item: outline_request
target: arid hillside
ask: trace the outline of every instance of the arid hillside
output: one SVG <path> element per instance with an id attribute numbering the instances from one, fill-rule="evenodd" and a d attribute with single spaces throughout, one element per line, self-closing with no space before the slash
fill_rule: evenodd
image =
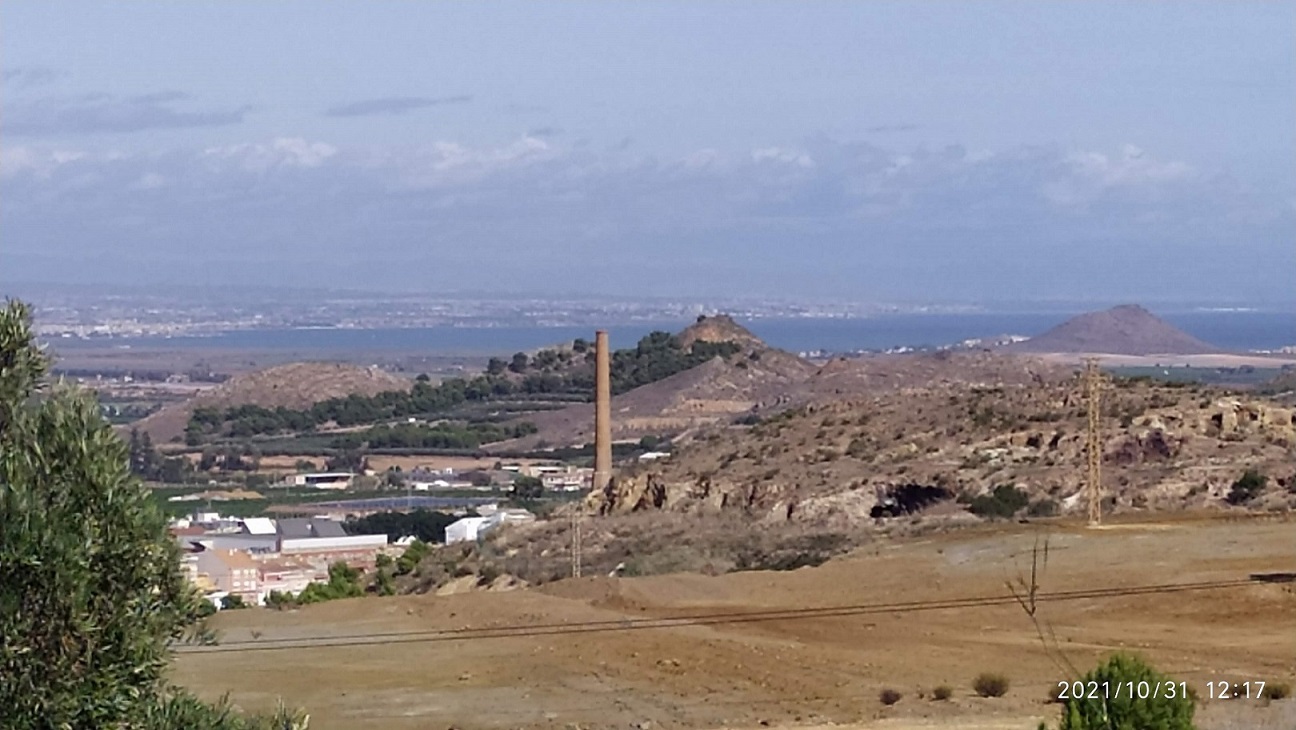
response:
<path id="1" fill-rule="evenodd" d="M 1039 514 L 1076 510 L 1084 470 L 1086 407 L 1077 381 L 983 387 L 949 385 L 894 391 L 869 398 L 810 404 L 744 427 L 717 428 L 699 436 L 667 461 L 624 471 L 607 492 L 591 495 L 590 508 L 603 514 L 650 509 L 698 512 L 737 510 L 764 519 L 847 525 L 869 518 L 875 507 L 896 496 L 905 485 L 939 488 L 930 508 L 964 514 L 955 497 L 967 502 L 1002 484 L 1017 485 L 1038 503 Z M 1286 480 L 1296 469 L 1296 413 L 1260 398 L 1247 400 L 1206 390 L 1160 386 L 1138 381 L 1119 381 L 1104 394 L 1102 425 L 1106 486 L 1113 509 L 1176 508 L 1220 503 L 1241 473 L 1249 466 L 1282 481 L 1266 499 L 1290 501 Z"/>
<path id="2" fill-rule="evenodd" d="M 377 368 L 333 363 L 290 363 L 239 375 L 184 402 L 165 407 L 133 425 L 149 434 L 155 443 L 163 443 L 182 437 L 195 408 L 213 407 L 222 409 L 252 403 L 267 408 L 281 407 L 296 409 L 306 408 L 319 401 L 356 394 L 371 396 L 384 391 L 409 389 L 410 381 Z"/>
<path id="3" fill-rule="evenodd" d="M 615 396 L 612 407 L 614 439 L 636 440 L 646 435 L 687 437 L 699 428 L 745 419 L 762 418 L 797 406 L 860 397 L 908 388 L 956 384 L 993 387 L 1055 381 L 1069 376 L 1073 369 L 1020 356 L 981 351 L 902 354 L 841 358 L 819 365 L 767 345 L 729 317 L 711 317 L 679 333 L 680 342 L 731 342 L 743 347 L 740 352 L 727 358 L 717 357 L 698 366 Z M 586 444 L 593 440 L 593 405 L 581 403 L 556 411 L 524 416 L 539 427 L 538 433 L 525 439 L 494 445 L 498 449 L 531 448 L 539 444 L 562 446 Z"/>
<path id="4" fill-rule="evenodd" d="M 791 402 L 818 368 L 793 354 L 769 346 L 729 317 L 721 315 L 700 320 L 675 336 L 680 348 L 691 349 L 696 343 L 733 344 L 738 350 L 726 357 L 717 356 L 686 370 L 621 393 L 613 398 L 613 436 L 617 439 L 637 439 L 645 435 L 673 435 L 729 419 L 742 414 Z M 525 415 L 524 419 L 535 423 L 540 432 L 525 439 L 494 445 L 498 449 L 532 448 L 539 444 L 558 446 L 585 444 L 593 440 L 593 403 L 579 403 L 557 411 Z"/>
<path id="5" fill-rule="evenodd" d="M 1005 351 L 1040 353 L 1099 353 L 1120 355 L 1197 354 L 1219 353 L 1221 349 L 1197 339 L 1160 319 L 1143 307 L 1136 305 L 1122 305 L 1111 309 L 1079 315 L 1032 339 L 1004 346 Z"/>

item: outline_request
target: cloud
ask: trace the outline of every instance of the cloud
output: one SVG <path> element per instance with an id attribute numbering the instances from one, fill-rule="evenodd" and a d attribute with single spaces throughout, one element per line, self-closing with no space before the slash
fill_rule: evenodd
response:
<path id="1" fill-rule="evenodd" d="M 554 137 L 562 134 L 564 130 L 555 126 L 542 126 L 529 129 L 526 134 L 528 137 L 543 138 Z"/>
<path id="2" fill-rule="evenodd" d="M 62 72 L 48 67 L 40 66 L 18 66 L 6 69 L 0 72 L 0 80 L 5 84 L 10 84 L 20 87 L 40 86 L 52 83 L 63 76 Z"/>
<path id="3" fill-rule="evenodd" d="M 311 168 L 318 167 L 338 152 L 337 148 L 325 143 L 308 141 L 301 138 L 278 138 L 267 144 L 241 144 L 208 148 L 203 151 L 202 156 L 207 161 L 233 162 L 244 170 L 260 172 L 274 168 L 293 167 Z"/>
<path id="4" fill-rule="evenodd" d="M 10 145 L 0 149 L 0 211 L 10 260 L 83 266 L 84 251 L 107 245 L 121 256 L 113 275 L 138 278 L 145 269 L 215 281 L 216 274 L 253 282 L 258 277 L 346 277 L 358 285 L 425 286 L 449 280 L 464 288 L 520 285 L 549 278 L 597 280 L 628 293 L 722 290 L 725 286 L 870 297 L 1015 293 L 1020 297 L 1091 293 L 1084 282 L 1131 294 L 1208 280 L 1213 287 L 1288 288 L 1280 273 L 1296 263 L 1292 184 L 1257 190 L 1186 163 L 1131 148 L 1112 151 L 1030 147 L 971 153 L 960 147 L 898 149 L 822 138 L 762 146 L 740 152 L 704 148 L 661 157 L 528 135 L 504 144 L 476 145 L 446 140 L 405 148 L 346 146 L 294 137 L 196 150 L 119 154 L 67 146 Z M 107 263 L 86 274 L 110 274 Z"/>
<path id="5" fill-rule="evenodd" d="M 898 133 L 914 131 L 920 129 L 920 125 L 909 123 L 901 123 L 903 124 L 880 125 L 869 127 L 866 131 L 871 134 L 877 134 Z"/>
<path id="6" fill-rule="evenodd" d="M 455 104 L 462 104 L 471 102 L 473 98 L 470 94 L 441 97 L 388 97 L 355 101 L 331 107 L 324 112 L 325 116 L 336 117 L 350 117 L 380 115 L 399 115 L 431 107 Z"/>
<path id="7" fill-rule="evenodd" d="M 11 102 L 0 123 L 4 132 L 16 135 L 74 135 L 100 133 L 129 133 L 162 129 L 229 126 L 242 123 L 250 107 L 215 111 L 189 111 L 177 108 L 175 104 L 188 100 L 188 95 L 177 91 L 165 91 L 146 95 L 123 98 L 107 94 L 89 94 L 72 97 L 49 97 L 27 101 Z"/>

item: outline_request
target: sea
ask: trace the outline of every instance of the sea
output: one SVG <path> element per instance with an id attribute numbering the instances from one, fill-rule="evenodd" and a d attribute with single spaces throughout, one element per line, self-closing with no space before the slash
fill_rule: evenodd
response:
<path id="1" fill-rule="evenodd" d="M 349 328 L 296 328 L 235 330 L 200 336 L 155 336 L 72 341 L 58 340 L 59 348 L 91 343 L 145 348 L 335 352 L 417 352 L 452 355 L 501 355 L 559 344 L 578 338 L 593 339 L 593 328 L 580 326 L 520 326 L 474 327 L 439 326 L 431 327 L 353 329 Z M 899 348 L 933 348 L 975 339 L 1007 335 L 1036 336 L 1074 315 L 1063 313 L 965 313 L 956 314 L 892 314 L 861 318 L 761 318 L 739 321 L 769 345 L 794 352 L 844 352 L 877 351 Z M 1198 338 L 1226 350 L 1243 351 L 1273 350 L 1296 345 L 1296 312 L 1276 312 L 1227 310 L 1166 313 L 1161 318 Z M 630 347 L 652 330 L 679 331 L 693 320 L 664 320 L 607 326 L 613 348 Z"/>

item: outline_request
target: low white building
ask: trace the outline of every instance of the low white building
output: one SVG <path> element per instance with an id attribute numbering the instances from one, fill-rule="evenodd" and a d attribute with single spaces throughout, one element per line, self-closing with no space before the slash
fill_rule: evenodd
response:
<path id="1" fill-rule="evenodd" d="M 477 516 L 475 517 L 465 517 L 447 526 L 445 532 L 445 544 L 449 545 L 463 542 L 476 541 L 482 532 L 481 528 L 490 518 Z"/>
<path id="2" fill-rule="evenodd" d="M 475 541 L 490 531 L 500 526 L 510 524 L 521 524 L 535 521 L 535 515 L 524 509 L 496 509 L 490 510 L 482 509 L 489 512 L 483 516 L 469 517 L 463 518 L 446 527 L 446 545 L 462 542 Z"/>

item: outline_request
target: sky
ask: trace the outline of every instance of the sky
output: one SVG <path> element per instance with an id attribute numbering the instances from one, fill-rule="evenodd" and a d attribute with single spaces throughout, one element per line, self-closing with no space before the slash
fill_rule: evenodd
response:
<path id="1" fill-rule="evenodd" d="M 925 301 L 1238 299 L 1296 303 L 1296 3 L 904 2 L 403 3 L 391 2 L 52 3 L 4 0 L 0 13 L 0 281 L 87 284 L 375 288 L 406 292 L 468 291 L 683 297 L 733 296 Z"/>

